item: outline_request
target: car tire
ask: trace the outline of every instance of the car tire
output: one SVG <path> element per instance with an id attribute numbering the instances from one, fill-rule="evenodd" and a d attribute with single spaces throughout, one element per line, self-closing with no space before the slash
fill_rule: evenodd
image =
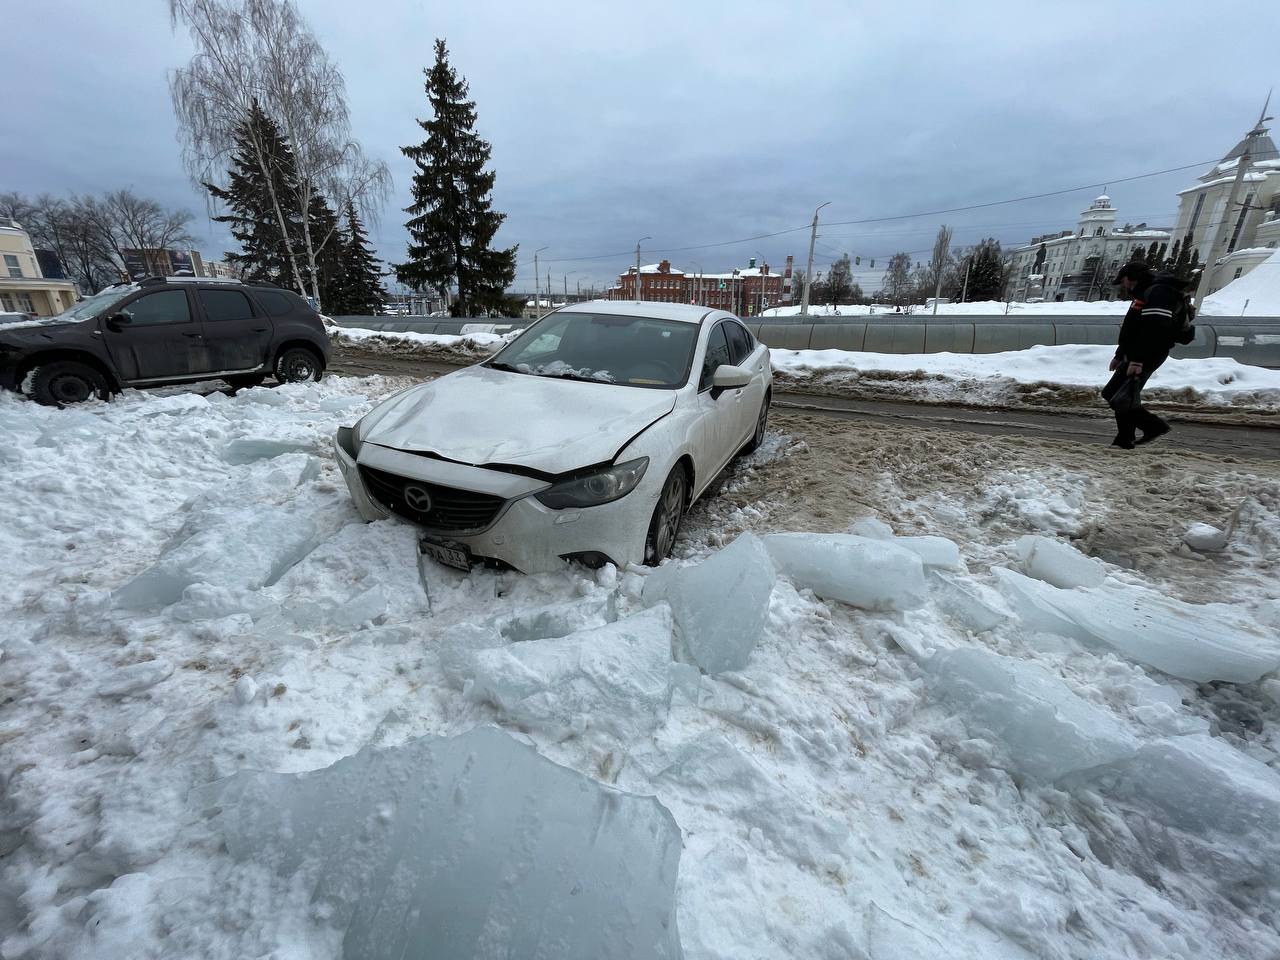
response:
<path id="1" fill-rule="evenodd" d="M 29 385 L 28 396 L 40 404 L 60 407 L 93 399 L 108 400 L 111 392 L 107 379 L 100 371 L 89 365 L 78 361 L 61 360 L 40 365 L 31 371 L 25 379 Z"/>
<path id="2" fill-rule="evenodd" d="M 665 481 L 649 525 L 646 537 L 644 563 L 648 566 L 656 566 L 669 556 L 678 536 L 687 505 L 689 483 L 687 473 L 680 463 L 672 468 Z"/>
<path id="3" fill-rule="evenodd" d="M 743 453 L 748 454 L 753 452 L 759 448 L 763 442 L 767 428 L 769 410 L 771 402 L 771 394 L 766 393 L 757 419 L 755 431 L 751 439 L 743 449 Z"/>
<path id="4" fill-rule="evenodd" d="M 266 373 L 258 374 L 234 376 L 229 376 L 222 379 L 234 390 L 244 389 L 256 387 L 262 385 L 266 379 Z"/>
<path id="5" fill-rule="evenodd" d="M 318 381 L 322 374 L 322 363 L 318 354 L 309 348 L 301 347 L 293 347 L 281 352 L 277 358 L 274 368 L 275 378 L 281 383 L 305 382 Z"/>

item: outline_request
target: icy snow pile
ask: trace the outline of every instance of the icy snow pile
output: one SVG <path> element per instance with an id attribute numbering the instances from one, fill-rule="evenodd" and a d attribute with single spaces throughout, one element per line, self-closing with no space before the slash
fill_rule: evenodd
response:
<path id="1" fill-rule="evenodd" d="M 776 575 L 768 552 L 759 538 L 747 533 L 696 566 L 682 567 L 670 562 L 648 576 L 643 589 L 643 603 L 652 604 L 664 601 L 670 605 L 679 629 L 682 648 L 690 660 L 711 675 L 746 667 L 752 650 L 763 634 Z"/>
<path id="2" fill-rule="evenodd" d="M 1194 550 L 1202 552 L 1216 552 L 1224 549 L 1228 541 L 1228 533 L 1214 526 L 1203 523 L 1194 523 L 1183 533 L 1183 541 Z"/>
<path id="3" fill-rule="evenodd" d="M 1233 280 L 1217 291 L 1206 297 L 1198 313 L 1206 318 L 1213 317 L 1280 317 L 1280 249 L 1245 275 Z"/>
<path id="4" fill-rule="evenodd" d="M 448 959 L 501 956 L 655 960 L 681 957 L 674 909 L 681 834 L 670 814 L 657 800 L 612 789 L 552 762 L 497 729 L 478 728 L 453 738 L 421 738 L 381 751 L 370 746 L 322 770 L 304 774 L 241 773 L 198 791 L 199 800 L 218 809 L 217 819 L 233 858 L 267 866 L 309 891 L 312 908 L 343 935 L 343 960 Z"/>
<path id="5" fill-rule="evenodd" d="M 0 395 L 0 545 L 7 559 L 0 605 L 0 957 L 33 960 L 113 957 L 316 958 L 417 954 L 554 956 L 683 955 L 693 960 L 752 957 L 992 960 L 1280 956 L 1279 679 L 1275 643 L 1280 607 L 1258 578 L 1233 580 L 1246 556 L 1263 573 L 1280 537 L 1274 493 L 1242 508 L 1230 559 L 1177 557 L 1227 596 L 1253 590 L 1249 604 L 1193 604 L 1174 599 L 1172 588 L 1026 534 L 1076 532 L 1097 504 L 1079 473 L 1021 463 L 910 504 L 885 499 L 886 517 L 928 536 L 896 537 L 884 522 L 828 514 L 822 534 L 785 533 L 767 501 L 734 511 L 738 540 L 717 551 L 707 533 L 727 498 L 694 508 L 676 560 L 657 570 L 568 567 L 540 576 L 417 565 L 415 530 L 397 521 L 359 522 L 329 451 L 331 434 L 402 383 L 328 378 L 320 383 L 210 395 L 145 393 L 59 412 Z M 582 908 L 617 923 L 578 923 Z"/>

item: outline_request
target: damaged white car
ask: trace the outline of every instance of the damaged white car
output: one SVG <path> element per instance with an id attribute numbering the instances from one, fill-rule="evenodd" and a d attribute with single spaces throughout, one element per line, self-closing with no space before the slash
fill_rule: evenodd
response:
<path id="1" fill-rule="evenodd" d="M 689 305 L 597 301 L 566 307 L 541 319 L 491 359 L 395 394 L 335 437 L 336 456 L 359 513 L 370 521 L 394 514 L 423 528 L 422 549 L 439 561 L 462 569 L 482 561 L 498 561 L 526 573 L 547 571 L 573 559 L 589 564 L 658 563 L 670 554 L 686 511 L 738 453 L 756 448 L 764 438 L 773 381 L 768 350 L 732 314 Z"/>

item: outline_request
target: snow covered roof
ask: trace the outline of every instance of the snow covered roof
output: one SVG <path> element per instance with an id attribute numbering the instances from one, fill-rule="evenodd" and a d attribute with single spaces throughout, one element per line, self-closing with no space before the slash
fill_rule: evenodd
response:
<path id="1" fill-rule="evenodd" d="M 649 274 L 662 273 L 676 275 L 683 275 L 684 271 L 671 267 L 664 271 L 660 269 L 661 264 L 650 264 L 641 266 L 640 271 L 643 274 Z M 634 266 L 628 272 L 634 273 Z"/>
<path id="2" fill-rule="evenodd" d="M 1205 299 L 1199 310 L 1201 316 L 1280 316 L 1280 250 L 1274 250 L 1269 258 L 1238 279 L 1232 281 Z"/>

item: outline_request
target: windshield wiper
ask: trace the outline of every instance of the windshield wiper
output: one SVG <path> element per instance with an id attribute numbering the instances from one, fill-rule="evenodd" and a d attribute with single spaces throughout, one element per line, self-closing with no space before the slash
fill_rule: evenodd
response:
<path id="1" fill-rule="evenodd" d="M 546 378 L 573 380 L 574 381 L 596 383 L 612 383 L 615 381 L 609 380 L 603 380 L 597 377 L 591 376 L 583 376 L 578 374 L 562 372 L 554 373 L 540 373 L 535 375 Z"/>
<path id="2" fill-rule="evenodd" d="M 526 371 L 521 370 L 514 366 L 503 362 L 492 361 L 487 364 L 488 368 L 506 372 L 512 372 L 525 375 Z"/>

